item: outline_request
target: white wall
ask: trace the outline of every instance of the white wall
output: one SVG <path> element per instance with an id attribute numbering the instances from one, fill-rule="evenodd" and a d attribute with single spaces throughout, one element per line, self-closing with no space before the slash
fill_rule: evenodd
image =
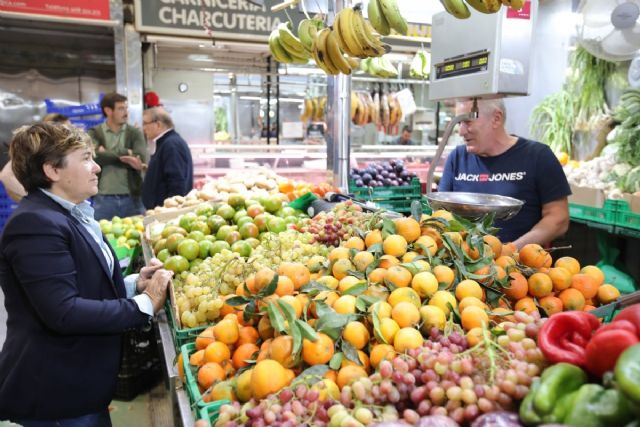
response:
<path id="1" fill-rule="evenodd" d="M 527 138 L 531 137 L 529 130 L 529 118 L 532 110 L 543 98 L 560 90 L 565 79 L 571 38 L 575 33 L 575 25 L 573 19 L 571 0 L 540 0 L 534 38 L 533 62 L 531 70 L 533 75 L 530 91 L 531 95 L 527 97 L 510 98 L 506 99 L 507 115 L 506 127 L 510 133 Z"/>

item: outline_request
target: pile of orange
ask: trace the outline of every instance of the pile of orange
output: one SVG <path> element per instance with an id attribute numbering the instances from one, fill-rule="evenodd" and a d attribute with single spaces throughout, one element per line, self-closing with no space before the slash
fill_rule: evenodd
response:
<path id="1" fill-rule="evenodd" d="M 328 192 L 339 192 L 339 189 L 328 183 L 324 182 L 316 185 L 303 181 L 287 180 L 279 183 L 278 188 L 279 192 L 286 195 L 289 201 L 294 200 L 310 192 L 322 198 Z"/>
<path id="2" fill-rule="evenodd" d="M 527 244 L 516 254 L 512 255 L 513 265 L 506 267 L 510 277 L 510 287 L 504 291 L 508 298 L 512 301 L 514 309 L 529 312 L 536 311 L 541 306 L 548 315 L 568 310 L 580 310 L 589 311 L 595 309 L 598 305 L 610 303 L 620 296 L 619 290 L 612 285 L 605 283 L 605 276 L 601 269 L 592 265 L 581 267 L 579 261 L 572 257 L 565 256 L 557 259 L 554 264 L 550 254 L 537 244 Z M 529 267 L 533 273 L 526 277 L 514 267 L 516 259 L 522 265 Z"/>

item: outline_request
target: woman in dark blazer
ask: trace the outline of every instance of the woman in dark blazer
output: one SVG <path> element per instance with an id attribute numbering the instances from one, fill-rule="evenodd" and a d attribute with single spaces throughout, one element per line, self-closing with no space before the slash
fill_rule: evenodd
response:
<path id="1" fill-rule="evenodd" d="M 0 420 L 10 420 L 25 426 L 110 426 L 108 407 L 114 393 L 121 352 L 123 332 L 146 326 L 164 302 L 171 274 L 158 264 L 144 268 L 136 282 L 130 281 L 126 286 L 113 250 L 106 241 L 93 217 L 92 209 L 86 199 L 97 193 L 99 166 L 94 162 L 91 139 L 83 132 L 68 125 L 39 124 L 17 129 L 10 147 L 14 174 L 28 192 L 6 225 L 0 238 L 0 284 L 4 293 L 7 312 L 7 338 L 0 354 Z"/>

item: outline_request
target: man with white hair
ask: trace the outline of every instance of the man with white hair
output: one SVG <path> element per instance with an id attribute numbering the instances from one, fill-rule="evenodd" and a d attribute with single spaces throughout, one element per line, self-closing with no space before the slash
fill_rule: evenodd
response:
<path id="1" fill-rule="evenodd" d="M 529 243 L 547 244 L 567 231 L 569 226 L 568 197 L 571 191 L 562 167 L 549 147 L 538 142 L 508 134 L 505 129 L 506 110 L 502 99 L 478 100 L 479 118 L 460 123 L 459 133 L 466 143 L 457 147 L 448 157 L 438 191 L 468 192 L 496 194 L 515 198 L 525 202 L 520 212 L 513 218 L 507 221 L 496 221 L 496 226 L 500 228 L 498 235 L 503 242 L 512 242 L 519 248 Z M 456 103 L 456 115 L 470 112 L 473 105 L 471 101 Z"/>

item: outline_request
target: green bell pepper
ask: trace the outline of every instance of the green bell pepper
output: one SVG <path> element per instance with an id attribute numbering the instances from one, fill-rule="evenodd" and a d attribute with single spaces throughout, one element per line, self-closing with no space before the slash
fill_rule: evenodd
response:
<path id="1" fill-rule="evenodd" d="M 626 349 L 620 356 L 615 367 L 615 379 L 619 388 L 624 394 L 636 407 L 640 407 L 640 343 Z"/>
<path id="2" fill-rule="evenodd" d="M 565 395 L 560 398 L 557 403 L 554 407 L 552 413 L 543 417 L 544 424 L 558 424 L 562 423 L 569 413 L 574 405 L 578 392 L 577 390 L 573 392 Z"/>
<path id="3" fill-rule="evenodd" d="M 521 403 L 519 413 L 520 420 L 528 426 L 534 426 L 542 424 L 542 419 L 536 412 L 533 406 L 533 401 L 536 394 L 540 387 L 540 379 L 536 378 L 532 383 L 529 392 L 525 398 Z"/>
<path id="4" fill-rule="evenodd" d="M 574 401 L 575 403 L 569 414 L 564 420 L 564 424 L 575 427 L 600 427 L 621 426 L 633 420 L 630 408 L 630 404 L 621 392 L 615 389 L 606 389 L 600 385 L 596 384 L 585 384 L 578 391 Z"/>
<path id="5" fill-rule="evenodd" d="M 587 375 L 580 367 L 566 363 L 559 363 L 548 368 L 544 371 L 541 377 L 540 387 L 535 395 L 533 399 L 533 406 L 537 414 L 544 417 L 544 416 L 552 413 L 555 406 L 562 397 L 577 390 L 587 382 Z"/>

